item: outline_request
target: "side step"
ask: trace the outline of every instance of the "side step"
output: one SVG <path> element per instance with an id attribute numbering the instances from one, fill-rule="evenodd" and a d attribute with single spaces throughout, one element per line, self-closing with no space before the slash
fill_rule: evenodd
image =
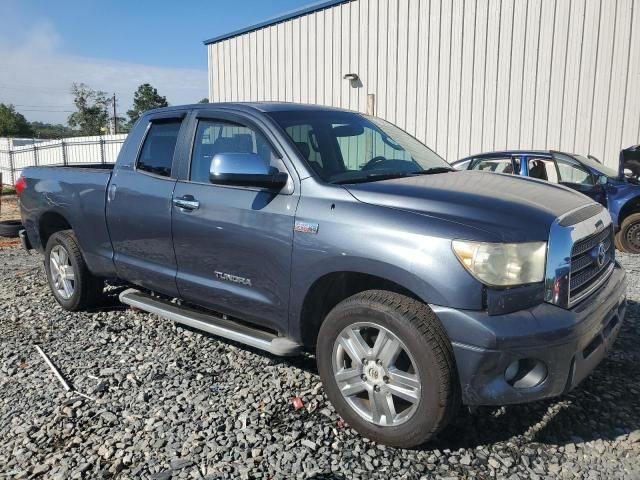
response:
<path id="1" fill-rule="evenodd" d="M 279 336 L 222 318 L 218 316 L 201 312 L 184 306 L 180 306 L 165 300 L 154 297 L 134 289 L 129 289 L 122 292 L 119 296 L 121 302 L 144 311 L 155 314 L 159 316 L 200 330 L 263 350 L 278 356 L 292 356 L 300 353 L 300 345 L 288 338 Z"/>

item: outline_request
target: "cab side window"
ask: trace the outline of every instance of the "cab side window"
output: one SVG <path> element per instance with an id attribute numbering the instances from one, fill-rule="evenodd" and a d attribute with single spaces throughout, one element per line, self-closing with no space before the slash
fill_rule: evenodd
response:
<path id="1" fill-rule="evenodd" d="M 565 183 L 588 185 L 594 185 L 594 180 L 591 174 L 581 166 L 579 164 L 571 162 L 562 158 L 558 158 L 556 161 L 560 175 L 560 182 Z"/>
<path id="2" fill-rule="evenodd" d="M 277 168 L 280 160 L 262 134 L 251 127 L 222 120 L 200 120 L 197 127 L 192 156 L 190 178 L 192 182 L 209 183 L 209 175 L 212 159 L 216 154 L 227 153 L 240 153 L 255 154 L 262 158 L 266 164 Z"/>
<path id="3" fill-rule="evenodd" d="M 547 158 L 528 158 L 528 165 L 529 177 L 549 181 L 554 183 L 558 183 L 558 176 L 554 160 Z"/>
<path id="4" fill-rule="evenodd" d="M 170 177 L 173 158 L 179 132 L 182 121 L 175 119 L 168 120 L 152 121 L 143 144 L 137 163 L 136 169 L 164 177 Z"/>
<path id="5" fill-rule="evenodd" d="M 451 166 L 454 168 L 454 169 L 462 171 L 463 170 L 467 170 L 472 160 L 468 160 L 461 162 Z"/>
<path id="6" fill-rule="evenodd" d="M 473 165 L 472 170 L 476 170 L 497 173 L 513 174 L 514 170 L 511 157 L 502 157 L 500 158 L 488 158 L 482 159 L 478 161 Z"/>

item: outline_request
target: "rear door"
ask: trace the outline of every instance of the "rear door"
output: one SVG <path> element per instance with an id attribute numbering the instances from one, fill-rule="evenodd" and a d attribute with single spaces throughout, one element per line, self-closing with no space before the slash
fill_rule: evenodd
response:
<path id="1" fill-rule="evenodd" d="M 176 263 L 171 234 L 171 202 L 176 180 L 172 176 L 174 161 L 179 161 L 177 144 L 180 138 L 184 115 L 179 112 L 150 117 L 140 148 L 128 158 L 120 159 L 107 192 L 107 222 L 114 251 L 114 261 L 119 277 L 151 290 L 174 296 L 179 296 L 175 281 Z"/>
<path id="2" fill-rule="evenodd" d="M 299 189 L 294 171 L 274 141 L 252 117 L 223 111 L 208 110 L 193 117 L 190 168 L 175 185 L 172 228 L 177 265 L 177 283 L 181 298 L 219 312 L 256 322 L 282 332 L 288 330 L 287 322 L 294 218 L 299 196 Z M 289 174 L 289 184 L 279 193 L 259 188 L 212 184 L 209 180 L 209 172 L 212 159 L 217 153 L 250 153 L 259 155 L 273 167 Z"/>

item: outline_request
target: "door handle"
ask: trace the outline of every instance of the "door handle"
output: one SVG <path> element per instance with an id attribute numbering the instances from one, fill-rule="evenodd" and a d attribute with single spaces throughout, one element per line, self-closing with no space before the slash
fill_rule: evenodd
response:
<path id="1" fill-rule="evenodd" d="M 178 207 L 182 209 L 189 210 L 196 210 L 200 207 L 200 202 L 194 199 L 194 197 L 190 195 L 186 195 L 179 198 L 173 198 L 173 204 Z"/>

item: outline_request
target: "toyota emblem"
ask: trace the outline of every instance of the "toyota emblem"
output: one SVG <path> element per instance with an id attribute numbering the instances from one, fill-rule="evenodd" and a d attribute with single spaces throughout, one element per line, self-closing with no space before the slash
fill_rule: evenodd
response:
<path id="1" fill-rule="evenodd" d="M 600 243 L 598 246 L 597 252 L 596 259 L 598 266 L 598 267 L 602 267 L 604 265 L 606 257 L 606 251 L 604 243 Z"/>

